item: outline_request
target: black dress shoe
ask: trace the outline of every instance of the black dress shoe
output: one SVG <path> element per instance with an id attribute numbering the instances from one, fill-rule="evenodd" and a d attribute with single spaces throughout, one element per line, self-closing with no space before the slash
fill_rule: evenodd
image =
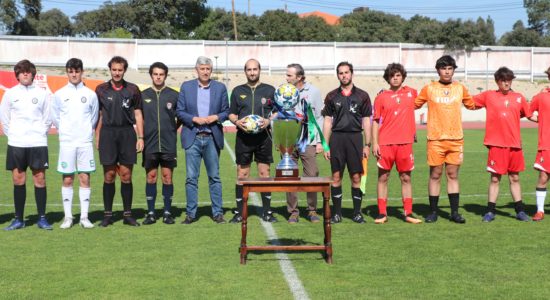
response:
<path id="1" fill-rule="evenodd" d="M 112 217 L 113 216 L 104 216 L 104 218 L 103 219 L 99 225 L 101 227 L 108 227 L 108 226 L 113 224 Z"/>
<path id="2" fill-rule="evenodd" d="M 458 213 L 451 213 L 450 220 L 451 221 L 459 224 L 463 224 L 467 221 Z"/>
<path id="3" fill-rule="evenodd" d="M 124 216 L 123 219 L 123 224 L 136 227 L 140 226 L 140 225 L 133 217 L 129 216 Z"/>
<path id="4" fill-rule="evenodd" d="M 437 212 L 432 212 L 432 213 L 425 217 L 425 222 L 428 223 L 433 223 L 437 222 L 438 218 Z"/>
<path id="5" fill-rule="evenodd" d="M 183 219 L 185 220 L 180 223 L 182 224 L 190 224 L 196 221 L 196 219 L 192 217 L 188 216 L 185 217 L 187 218 Z"/>

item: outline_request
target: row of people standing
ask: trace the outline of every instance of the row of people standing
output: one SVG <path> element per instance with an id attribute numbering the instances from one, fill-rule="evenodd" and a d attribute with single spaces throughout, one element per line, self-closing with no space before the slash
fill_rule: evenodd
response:
<path id="1" fill-rule="evenodd" d="M 212 60 L 200 56 L 196 64 L 197 78 L 183 83 L 179 93 L 164 85 L 169 69 L 162 63 L 154 63 L 149 70 L 153 86 L 140 93 L 137 86 L 123 79 L 129 63 L 123 58 L 115 55 L 108 64 L 112 78 L 97 87 L 95 93 L 82 84 L 83 65 L 80 59 L 70 59 L 66 66 L 69 83 L 55 94 L 50 114 L 48 95 L 32 84 L 37 69 L 26 59 L 13 67 L 19 84 L 7 92 L 0 107 L 0 118 L 8 139 L 7 168 L 13 172 L 15 217 L 8 230 L 25 227 L 23 213 L 26 195 L 25 177 L 27 166 L 33 171 L 39 228 L 52 229 L 45 217 L 46 192 L 45 185 L 45 171 L 48 167 L 47 131 L 51 120 L 59 130 L 60 152 L 57 170 L 63 174 L 62 196 L 65 215 L 61 228 L 70 228 L 73 224 L 72 205 L 74 176 L 78 174 L 80 185 L 81 218 L 80 225 L 86 228 L 94 227 L 87 217 L 90 195 L 90 172 L 96 170 L 92 147 L 94 128 L 104 175 L 103 191 L 104 217 L 99 226 L 111 226 L 116 175 L 120 176 L 123 205 L 123 223 L 134 226 L 140 225 L 131 214 L 133 194 L 132 169 L 137 160 L 137 153 L 143 151 L 143 166 L 147 172 L 146 194 L 148 213 L 142 224 L 155 224 L 156 183 L 160 166 L 164 204 L 163 223 L 172 224 L 171 205 L 173 194 L 172 174 L 176 164 L 176 131 L 182 123 L 182 145 L 186 152 L 186 185 L 187 215 L 182 223 L 191 224 L 197 219 L 198 182 L 201 160 L 205 160 L 212 205 L 212 219 L 218 223 L 224 223 L 219 165 L 219 155 L 224 146 L 222 123 L 228 119 L 238 127 L 235 147 L 238 179 L 249 177 L 252 160 L 257 162 L 259 177 L 268 177 L 273 159 L 269 123 L 274 116 L 272 101 L 274 87 L 260 82 L 261 63 L 254 59 L 247 60 L 244 70 L 248 82 L 233 89 L 230 106 L 225 85 L 211 79 Z M 323 104 L 319 90 L 305 81 L 305 70 L 298 64 L 288 65 L 286 79 L 300 89 L 302 101 L 307 101 L 312 107 L 318 123 L 324 119 L 324 135 L 330 142 L 331 149 L 323 154 L 331 162 L 332 178 L 333 223 L 341 223 L 342 177 L 346 165 L 352 181 L 353 222 L 365 223 L 361 213 L 362 193 L 359 188 L 363 160 L 372 151 L 378 161 L 379 172 L 377 189 L 379 212 L 376 223 L 386 223 L 387 183 L 390 171 L 395 163 L 401 179 L 405 221 L 412 223 L 422 222 L 412 214 L 411 172 L 414 167 L 412 144 L 415 135 L 414 110 L 428 101 L 428 163 L 430 167 L 429 200 L 432 213 L 425 218 L 426 222 L 437 222 L 440 182 L 444 169 L 447 177 L 452 222 L 465 223 L 464 218 L 458 213 L 459 199 L 458 172 L 462 160 L 463 136 L 461 125 L 461 102 L 469 109 L 488 108 L 489 124 L 499 124 L 497 115 L 506 113 L 492 106 L 494 95 L 487 92 L 472 98 L 464 86 L 452 80 L 456 65 L 451 56 L 444 56 L 435 63 L 440 80 L 427 85 L 418 96 L 415 90 L 403 85 L 407 71 L 399 64 L 390 64 L 383 75 L 391 88 L 380 93 L 375 101 L 371 146 L 371 103 L 368 93 L 353 85 L 353 65 L 344 61 L 337 66 L 338 88 L 328 93 Z M 519 220 L 528 220 L 521 199 L 518 174 L 522 169 L 523 156 L 519 144 L 519 116 L 531 116 L 524 98 L 509 93 L 514 73 L 504 67 L 494 74 L 499 89 L 496 95 L 504 95 L 505 109 L 521 109 L 503 119 L 514 130 L 500 137 L 513 136 L 513 144 L 491 144 L 496 130 L 487 131 L 486 144 L 490 149 L 488 164 L 512 164 L 511 168 L 488 169 L 491 173 L 488 208 L 484 221 L 493 220 L 500 176 L 508 172 Z M 302 159 L 305 176 L 319 176 L 315 156 L 323 151 L 317 136 L 303 152 L 294 153 L 294 159 Z M 547 175 L 544 166 L 544 153 L 539 153 L 537 165 L 541 171 L 537 192 L 537 203 L 542 202 L 534 219 L 542 219 Z M 253 135 L 245 133 L 243 118 L 251 114 L 261 115 L 263 132 Z M 271 210 L 271 193 L 262 193 L 263 221 L 278 221 Z M 296 194 L 291 194 L 287 196 L 289 223 L 299 222 Z M 318 222 L 316 194 L 310 193 L 308 199 L 307 218 L 312 222 Z M 241 222 L 242 186 L 235 185 L 237 210 L 230 222 Z M 533 101 L 534 110 L 538 110 L 538 101 Z"/>

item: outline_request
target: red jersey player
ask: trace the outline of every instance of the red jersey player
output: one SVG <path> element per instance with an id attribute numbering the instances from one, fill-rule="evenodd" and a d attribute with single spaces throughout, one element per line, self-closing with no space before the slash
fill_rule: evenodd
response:
<path id="1" fill-rule="evenodd" d="M 531 117 L 529 105 L 523 95 L 512 90 L 512 81 L 515 77 L 513 71 L 505 67 L 501 67 L 493 74 L 499 90 L 486 91 L 474 97 L 476 107 L 486 107 L 486 128 L 484 144 L 489 149 L 487 164 L 487 171 L 491 174 L 488 195 L 488 205 L 487 212 L 483 217 L 483 222 L 490 222 L 494 220 L 496 215 L 496 202 L 498 195 L 501 176 L 508 173 L 510 183 L 510 192 L 515 203 L 516 219 L 523 221 L 530 221 L 524 210 L 524 205 L 522 201 L 519 173 L 525 169 L 524 158 L 522 148 L 520 130 L 520 117 Z"/>
<path id="2" fill-rule="evenodd" d="M 387 214 L 388 180 L 392 168 L 395 163 L 401 182 L 402 200 L 404 208 L 404 214 L 406 222 L 417 224 L 423 222 L 419 219 L 414 217 L 412 213 L 412 197 L 411 172 L 414 168 L 414 158 L 412 145 L 415 134 L 415 117 L 414 117 L 416 90 L 402 84 L 408 74 L 401 64 L 393 63 L 386 67 L 383 78 L 390 84 L 390 89 L 382 92 L 376 97 L 374 104 L 374 113 L 372 130 L 373 144 L 373 153 L 377 159 L 378 171 L 378 182 L 377 187 L 379 216 L 375 219 L 375 223 L 379 224 L 387 222 Z"/>
<path id="3" fill-rule="evenodd" d="M 547 186 L 550 170 L 550 132 L 548 123 L 550 120 L 550 87 L 542 91 L 533 97 L 530 107 L 532 113 L 537 112 L 538 126 L 538 143 L 537 154 L 534 165 L 534 168 L 539 171 L 539 175 L 536 187 L 536 193 L 537 211 L 531 220 L 536 221 L 540 221 L 544 219 L 544 205 L 546 196 Z M 545 71 L 550 81 L 550 67 Z"/>

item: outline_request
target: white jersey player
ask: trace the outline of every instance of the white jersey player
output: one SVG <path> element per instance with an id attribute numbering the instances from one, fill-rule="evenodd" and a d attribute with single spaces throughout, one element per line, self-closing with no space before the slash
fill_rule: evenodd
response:
<path id="1" fill-rule="evenodd" d="M 70 58 L 66 64 L 66 69 L 69 83 L 56 92 L 52 108 L 52 119 L 54 124 L 58 129 L 60 145 L 59 156 L 57 171 L 63 175 L 63 183 L 61 191 L 65 217 L 59 228 L 66 229 L 73 225 L 72 205 L 74 176 L 77 172 L 80 184 L 79 195 L 81 207 L 80 224 L 83 228 L 94 228 L 93 224 L 88 219 L 89 204 L 91 191 L 90 184 L 90 173 L 95 171 L 95 164 L 93 146 L 93 134 L 98 118 L 98 101 L 96 93 L 84 85 L 82 81 L 83 69 L 83 64 L 81 60 L 76 58 Z"/>

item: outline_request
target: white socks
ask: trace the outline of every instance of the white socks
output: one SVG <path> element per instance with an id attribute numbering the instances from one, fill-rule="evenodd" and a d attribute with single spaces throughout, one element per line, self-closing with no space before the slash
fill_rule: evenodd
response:
<path id="1" fill-rule="evenodd" d="M 88 218 L 88 214 L 90 201 L 91 188 L 87 188 L 81 187 L 79 189 L 79 194 L 81 209 L 81 214 L 80 218 L 83 219 Z"/>
<path id="2" fill-rule="evenodd" d="M 73 218 L 72 211 L 73 191 L 73 187 L 66 187 L 62 186 L 61 190 L 63 205 L 65 217 Z"/>
<path id="3" fill-rule="evenodd" d="M 544 212 L 544 205 L 547 191 L 538 191 L 537 189 L 536 193 L 537 211 Z"/>

